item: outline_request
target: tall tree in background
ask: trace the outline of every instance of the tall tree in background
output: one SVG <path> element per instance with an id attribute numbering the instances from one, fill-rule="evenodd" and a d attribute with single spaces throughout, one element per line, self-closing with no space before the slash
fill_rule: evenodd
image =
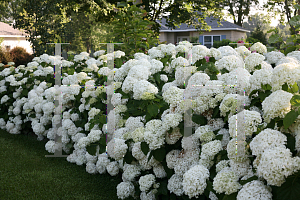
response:
<path id="1" fill-rule="evenodd" d="M 244 28 L 251 31 L 251 32 L 254 31 L 257 26 L 259 26 L 261 30 L 265 33 L 267 38 L 272 34 L 267 34 L 267 31 L 271 29 L 271 21 L 268 15 L 266 15 L 257 13 L 253 15 L 251 15 L 249 16 L 248 21 L 243 23 L 243 28 Z M 249 36 L 250 38 L 250 33 L 246 33 L 248 38 Z"/>
<path id="2" fill-rule="evenodd" d="M 292 35 L 296 33 L 296 29 L 297 23 L 298 22 L 300 21 L 300 6 L 296 6 L 295 8 L 296 3 L 300 5 L 300 0 L 268 0 L 267 4 L 264 5 L 264 7 L 268 9 L 269 12 L 275 12 L 276 15 L 280 14 L 280 23 L 283 24 L 285 20 L 284 19 L 286 16 L 287 21 L 290 26 L 291 32 Z M 295 17 L 295 18 L 292 17 L 296 16 Z"/>
<path id="3" fill-rule="evenodd" d="M 259 0 L 225 0 L 223 3 L 224 9 L 226 9 L 229 13 L 232 18 L 233 16 L 234 24 L 241 26 L 242 26 L 245 19 L 249 14 L 250 12 L 250 7 L 255 5 L 259 3 Z"/>

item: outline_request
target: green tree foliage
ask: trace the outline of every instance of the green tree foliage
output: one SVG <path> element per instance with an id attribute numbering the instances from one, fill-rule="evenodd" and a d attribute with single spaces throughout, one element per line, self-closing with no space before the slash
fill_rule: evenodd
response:
<path id="1" fill-rule="evenodd" d="M 147 14 L 146 11 L 141 9 L 134 5 L 132 6 L 127 5 L 127 6 L 118 9 L 118 15 L 114 18 L 116 18 L 112 23 L 114 28 L 111 34 L 112 36 L 113 42 L 120 42 L 125 44 L 121 46 L 121 50 L 125 52 L 126 55 L 132 55 L 137 52 L 145 52 L 146 49 L 149 49 L 150 45 L 153 46 L 158 42 L 158 36 L 154 37 L 154 32 L 150 29 L 154 22 L 150 22 L 146 17 Z"/>
<path id="2" fill-rule="evenodd" d="M 250 37 L 251 38 L 258 40 L 260 42 L 265 45 L 267 44 L 266 33 L 265 33 L 262 31 L 260 26 L 258 24 L 254 31 L 251 32 Z M 248 40 L 249 42 L 249 39 Z"/>
<path id="3" fill-rule="evenodd" d="M 248 21 L 243 23 L 243 28 L 244 28 L 251 31 L 250 33 L 246 33 L 248 38 L 249 37 L 250 37 L 251 32 L 253 32 L 258 25 L 262 31 L 266 34 L 267 40 L 271 34 L 268 34 L 267 31 L 268 31 L 272 28 L 271 23 L 270 17 L 268 15 L 260 14 L 262 13 L 257 13 L 253 15 L 251 15 L 249 16 Z"/>

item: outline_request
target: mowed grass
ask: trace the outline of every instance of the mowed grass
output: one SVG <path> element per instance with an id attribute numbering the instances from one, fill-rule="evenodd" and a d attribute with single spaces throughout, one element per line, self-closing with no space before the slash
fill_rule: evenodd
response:
<path id="1" fill-rule="evenodd" d="M 79 166 L 73 163 L 69 163 L 65 158 L 46 158 L 45 155 L 50 155 L 45 149 L 46 138 L 42 141 L 38 141 L 36 136 L 33 134 L 26 135 L 22 134 L 18 135 L 12 135 L 5 131 L 0 129 L 0 200 L 19 200 L 26 199 L 30 200 L 71 199 L 86 200 L 90 199 L 109 200 L 117 200 L 116 187 L 122 181 L 120 173 L 115 178 L 106 173 L 103 175 L 98 174 L 92 175 L 85 171 L 85 165 Z"/>

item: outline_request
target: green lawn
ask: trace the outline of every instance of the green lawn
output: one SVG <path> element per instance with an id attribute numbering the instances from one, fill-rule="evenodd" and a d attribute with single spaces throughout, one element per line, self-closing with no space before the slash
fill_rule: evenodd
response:
<path id="1" fill-rule="evenodd" d="M 98 174 L 92 175 L 85 171 L 85 165 L 79 166 L 73 163 L 69 163 L 65 158 L 46 158 L 45 155 L 49 155 L 44 146 L 48 139 L 39 142 L 34 134 L 24 135 L 14 135 L 10 134 L 5 131 L 0 129 L 0 200 L 15 200 L 28 199 L 32 200 L 55 199 L 72 199 L 85 200 L 89 199 L 112 200 L 118 199 L 116 193 L 116 186 L 122 181 L 120 173 L 117 177 L 113 177 L 108 174 L 102 175 Z"/>

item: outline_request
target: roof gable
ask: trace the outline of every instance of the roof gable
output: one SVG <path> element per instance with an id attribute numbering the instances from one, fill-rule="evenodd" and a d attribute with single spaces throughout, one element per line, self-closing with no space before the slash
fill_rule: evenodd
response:
<path id="1" fill-rule="evenodd" d="M 218 25 L 218 20 L 212 17 L 209 17 L 205 19 L 205 20 L 208 26 L 211 26 L 211 30 L 234 30 L 246 32 L 250 32 L 250 30 L 248 30 L 242 27 L 230 22 L 223 20 L 220 23 L 223 25 Z M 160 23 L 160 19 L 155 21 L 161 25 L 160 30 L 160 32 L 179 32 L 196 31 L 195 27 L 193 26 L 189 26 L 185 23 L 181 23 L 179 26 L 174 29 L 172 29 L 166 26 L 166 19 L 164 18 L 162 18 Z"/>
<path id="2" fill-rule="evenodd" d="M 23 31 L 21 29 L 21 31 L 17 29 L 15 29 L 11 26 L 8 24 L 1 22 L 0 23 L 0 36 L 25 36 L 29 34 L 27 34 Z"/>

